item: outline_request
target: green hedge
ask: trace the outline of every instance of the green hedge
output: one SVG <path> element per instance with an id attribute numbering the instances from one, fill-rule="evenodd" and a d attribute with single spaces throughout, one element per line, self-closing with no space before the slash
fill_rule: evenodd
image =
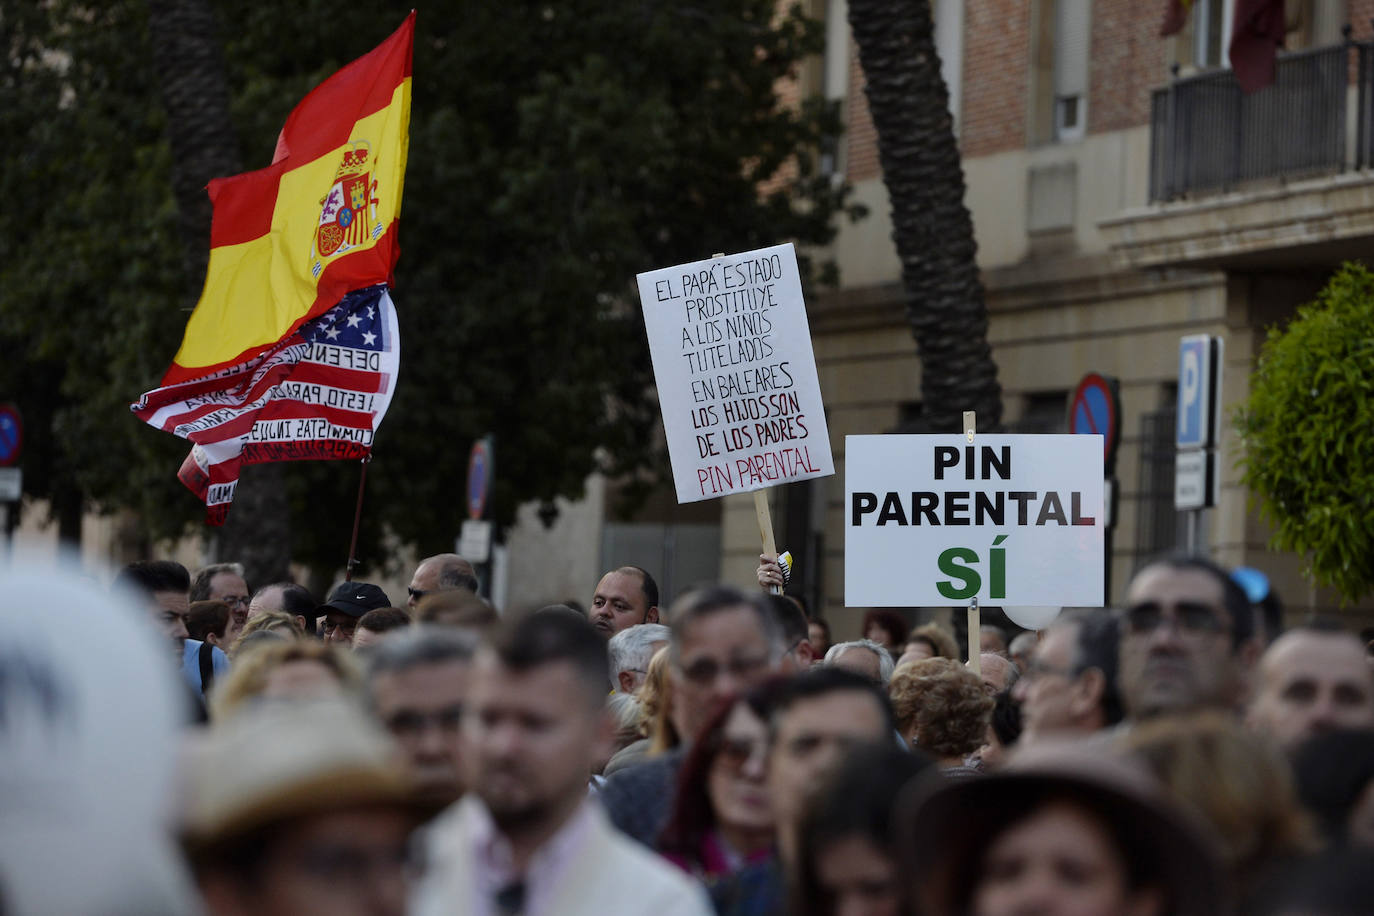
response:
<path id="1" fill-rule="evenodd" d="M 1360 264 L 1346 263 L 1312 303 L 1302 306 L 1286 328 L 1270 328 L 1252 378 L 1248 401 L 1238 410 L 1235 423 L 1243 444 L 1243 481 L 1259 503 L 1261 516 L 1274 528 L 1270 546 L 1303 554 L 1307 561 L 1306 573 L 1316 584 L 1334 587 L 1349 602 L 1374 591 L 1374 274 Z"/>

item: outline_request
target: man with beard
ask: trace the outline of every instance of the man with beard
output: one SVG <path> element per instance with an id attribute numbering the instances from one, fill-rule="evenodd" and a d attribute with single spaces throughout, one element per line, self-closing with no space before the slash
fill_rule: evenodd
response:
<path id="1" fill-rule="evenodd" d="M 682 873 L 615 831 L 587 789 L 594 762 L 604 758 L 614 730 L 604 706 L 607 659 L 605 642 L 593 627 L 569 613 L 536 613 L 503 622 L 475 658 L 464 716 L 467 796 L 442 816 L 426 834 L 426 861 L 431 863 L 414 896 L 412 913 L 421 915 L 449 913 L 596 916 L 607 913 L 652 916 L 704 916 L 712 911 L 703 891 Z"/>

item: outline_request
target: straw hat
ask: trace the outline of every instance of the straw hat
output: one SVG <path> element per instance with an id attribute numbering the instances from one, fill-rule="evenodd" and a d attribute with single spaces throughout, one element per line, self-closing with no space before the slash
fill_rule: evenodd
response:
<path id="1" fill-rule="evenodd" d="M 192 857 L 253 831 L 295 817 L 367 805 L 390 805 L 413 810 L 420 817 L 435 810 L 414 797 L 405 769 L 390 738 L 359 708 L 338 698 L 311 702 L 267 702 L 240 711 L 192 742 L 184 759 L 185 791 L 181 837 Z"/>
<path id="2" fill-rule="evenodd" d="M 921 911 L 936 916 L 954 914 L 961 893 L 967 896 L 971 862 L 1007 827 L 1008 812 L 1021 810 L 1041 799 L 1063 796 L 1126 831 L 1136 849 L 1151 852 L 1160 872 L 1151 876 L 1170 898 L 1164 912 L 1173 916 L 1209 916 L 1226 912 L 1221 863 L 1206 827 L 1192 820 L 1164 796 L 1149 773 L 1135 760 L 1113 755 L 1100 746 L 1071 742 L 1051 742 L 1031 746 L 1019 752 L 1002 772 L 981 778 L 913 784 L 903 795 L 900 820 L 904 852 L 914 868 L 912 886 L 925 905 Z"/>

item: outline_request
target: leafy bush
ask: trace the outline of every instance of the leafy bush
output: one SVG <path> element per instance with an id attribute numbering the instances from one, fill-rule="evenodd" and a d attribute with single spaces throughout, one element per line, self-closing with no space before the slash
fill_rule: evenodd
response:
<path id="1" fill-rule="evenodd" d="M 1259 501 L 1261 515 L 1274 529 L 1270 546 L 1303 554 L 1307 560 L 1306 574 L 1317 584 L 1335 587 L 1345 600 L 1354 601 L 1374 589 L 1374 406 L 1374 274 L 1360 264 L 1348 263 L 1335 275 L 1313 303 L 1301 307 L 1287 328 L 1271 328 L 1260 354 L 1247 403 L 1237 413 L 1236 426 L 1243 442 L 1243 481 Z"/>

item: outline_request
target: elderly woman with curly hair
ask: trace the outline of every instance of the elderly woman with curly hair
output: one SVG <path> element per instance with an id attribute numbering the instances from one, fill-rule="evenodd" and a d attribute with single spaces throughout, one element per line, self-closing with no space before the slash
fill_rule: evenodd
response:
<path id="1" fill-rule="evenodd" d="M 964 767 L 964 760 L 983 746 L 995 700 L 985 692 L 981 678 L 953 659 L 932 658 L 899 666 L 888 687 L 901 736 L 911 745 L 934 756 L 948 776 L 970 775 L 972 768 Z"/>

